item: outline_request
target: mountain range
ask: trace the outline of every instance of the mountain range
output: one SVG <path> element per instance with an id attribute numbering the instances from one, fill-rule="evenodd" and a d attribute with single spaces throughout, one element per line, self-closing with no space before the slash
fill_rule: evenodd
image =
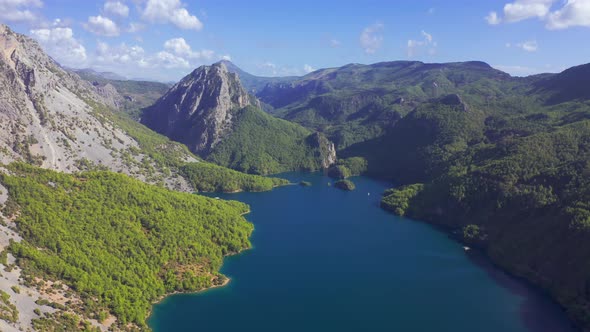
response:
<path id="1" fill-rule="evenodd" d="M 174 85 L 129 80 L 89 70 L 66 70 L 46 55 L 36 42 L 1 25 L 0 30 L 0 162 L 3 229 L 10 236 L 0 239 L 4 252 L 27 280 L 41 279 L 65 284 L 84 304 L 74 314 L 104 330 L 103 317 L 112 315 L 118 328 L 131 324 L 143 329 L 151 302 L 167 293 L 201 289 L 223 281 L 218 272 L 223 255 L 246 249 L 251 228 L 241 216 L 248 209 L 244 206 L 180 194 L 174 191 L 260 191 L 286 184 L 284 180 L 258 176 L 290 171 L 325 171 L 338 179 L 363 174 L 393 182 L 396 186 L 384 193 L 381 205 L 386 210 L 445 227 L 457 239 L 486 253 L 496 264 L 546 290 L 580 327 L 590 327 L 590 187 L 590 64 L 570 68 L 561 73 L 514 77 L 479 61 L 433 64 L 411 61 L 398 61 L 320 69 L 301 77 L 256 77 L 227 61 L 197 68 Z M 188 233 L 175 214 L 177 204 L 203 212 L 189 222 L 200 231 L 196 241 L 182 236 L 175 251 L 161 239 L 175 240 L 174 234 Z M 88 227 L 68 227 L 63 220 L 73 223 L 81 218 L 74 207 L 90 212 L 84 202 L 120 209 L 124 221 L 107 212 L 110 222 L 88 217 Z M 89 247 L 97 236 L 113 246 L 97 246 L 97 254 L 77 246 L 72 228 Z M 34 326 L 32 308 L 14 321 L 24 328 Z M 29 285 L 31 292 L 45 297 L 43 288 Z M 103 262 L 109 273 L 104 274 L 94 262 Z M 146 195 L 140 198 L 129 188 L 135 188 Z M 129 245 L 124 252 L 119 249 L 123 242 Z M 159 259 L 146 258 L 145 250 Z M 146 208 L 151 215 L 138 213 Z M 54 224 L 57 231 L 46 232 Z M 124 266 L 137 263 L 132 270 Z"/>

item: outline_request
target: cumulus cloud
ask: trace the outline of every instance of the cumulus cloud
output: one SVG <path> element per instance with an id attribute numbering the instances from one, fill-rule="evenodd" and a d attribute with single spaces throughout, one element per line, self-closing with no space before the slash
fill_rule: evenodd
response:
<path id="1" fill-rule="evenodd" d="M 503 7 L 504 17 L 500 18 L 496 12 L 491 12 L 485 18 L 489 24 L 498 24 L 502 22 L 511 23 L 520 21 L 531 18 L 537 18 L 546 22 L 546 28 L 551 30 L 564 29 L 577 26 L 586 27 L 590 27 L 590 0 L 566 0 L 559 2 L 555 0 L 517 0 L 511 3 L 508 3 Z M 556 3 L 561 3 L 560 8 L 555 8 L 552 12 L 552 6 Z"/>
<path id="2" fill-rule="evenodd" d="M 189 45 L 181 38 L 175 38 L 164 42 L 164 49 L 154 54 L 147 54 L 141 46 L 135 45 L 130 46 L 124 43 L 117 46 L 111 46 L 103 42 L 99 42 L 96 51 L 96 61 L 103 65 L 108 65 L 118 67 L 125 70 L 133 68 L 144 68 L 155 69 L 159 68 L 174 69 L 184 69 L 192 67 L 202 63 L 202 60 L 210 60 L 214 58 L 215 52 L 207 50 L 199 52 L 193 51 Z"/>
<path id="3" fill-rule="evenodd" d="M 363 29 L 359 38 L 360 44 L 366 54 L 372 54 L 376 53 L 378 49 L 382 46 L 383 39 L 382 32 L 384 28 L 384 25 L 380 23 L 376 23 Z"/>
<path id="4" fill-rule="evenodd" d="M 491 25 L 496 25 L 501 23 L 501 19 L 495 11 L 491 11 L 485 18 L 485 20 Z"/>
<path id="5" fill-rule="evenodd" d="M 141 72 L 144 77 L 149 77 L 167 80 L 175 80 L 187 73 L 190 69 L 211 61 L 224 59 L 229 60 L 229 55 L 220 56 L 216 55 L 214 51 L 209 50 L 195 51 L 190 46 L 183 38 L 174 38 L 165 42 L 162 49 L 154 53 L 146 52 L 140 45 L 129 45 L 125 43 L 112 46 L 104 42 L 99 42 L 96 48 L 96 53 L 92 62 L 92 66 L 98 68 L 117 72 L 125 75 L 129 77 L 136 77 L 137 73 Z"/>
<path id="6" fill-rule="evenodd" d="M 434 40 L 432 35 L 424 31 L 421 31 L 422 39 L 418 40 L 411 39 L 407 41 L 407 47 L 406 49 L 408 58 L 411 58 L 417 55 L 418 51 L 422 46 L 428 48 L 428 53 L 432 55 L 436 53 L 437 44 Z"/>
<path id="7" fill-rule="evenodd" d="M 176 55 L 164 50 L 151 55 L 146 53 L 142 47 L 137 45 L 128 45 L 124 43 L 117 46 L 111 46 L 103 42 L 99 42 L 96 49 L 96 61 L 102 65 L 108 65 L 112 68 L 124 68 L 128 70 L 134 68 L 154 69 L 159 68 L 173 69 L 184 68 L 190 68 L 191 66 L 188 60 L 180 56 Z"/>
<path id="8" fill-rule="evenodd" d="M 148 22 L 157 23 L 171 23 L 182 29 L 202 30 L 203 25 L 199 19 L 195 16 L 190 14 L 183 4 L 178 0 L 148 0 L 145 8 L 142 13 L 142 18 Z"/>
<path id="9" fill-rule="evenodd" d="M 526 19 L 536 17 L 540 18 L 544 18 L 549 12 L 551 6 L 555 0 L 518 0 L 514 2 L 506 4 L 504 7 L 504 20 L 507 22 L 517 22 Z"/>
<path id="10" fill-rule="evenodd" d="M 104 5 L 103 9 L 105 13 L 110 15 L 123 17 L 127 17 L 129 14 L 129 7 L 127 6 L 123 3 L 119 1 L 107 1 Z"/>
<path id="11" fill-rule="evenodd" d="M 190 63 L 185 59 L 165 51 L 162 51 L 157 53 L 155 57 L 152 61 L 152 65 L 163 67 L 167 69 L 182 68 L 190 68 Z"/>
<path id="12" fill-rule="evenodd" d="M 140 23 L 132 22 L 128 24 L 127 32 L 132 33 L 136 33 L 143 30 L 145 27 L 146 26 Z"/>
<path id="13" fill-rule="evenodd" d="M 303 68 L 303 71 L 306 73 L 310 73 L 316 70 L 317 69 L 314 69 L 311 65 L 305 64 Z"/>
<path id="14" fill-rule="evenodd" d="M 20 22 L 32 23 L 38 20 L 39 18 L 36 13 L 31 10 L 35 8 L 40 8 L 43 6 L 43 2 L 39 0 L 0 0 L 0 21 L 9 22 L 22 23 Z"/>
<path id="15" fill-rule="evenodd" d="M 116 23 L 110 19 L 100 15 L 98 16 L 92 16 L 88 18 L 88 22 L 84 26 L 87 30 L 97 35 L 111 37 L 119 35 L 119 29 Z"/>
<path id="16" fill-rule="evenodd" d="M 172 38 L 174 39 L 167 40 L 164 44 L 164 49 L 176 55 L 184 57 L 191 59 L 195 59 L 210 60 L 214 57 L 214 52 L 210 50 L 193 51 L 190 45 L 186 42 L 184 38 Z"/>
<path id="17" fill-rule="evenodd" d="M 138 45 L 129 46 L 124 43 L 113 47 L 104 42 L 99 42 L 96 48 L 96 62 L 103 64 L 133 66 L 145 67 L 149 66 L 144 49 Z"/>
<path id="18" fill-rule="evenodd" d="M 44 50 L 61 64 L 68 66 L 75 67 L 85 65 L 87 61 L 87 56 L 85 47 L 80 42 L 74 38 L 74 34 L 71 28 L 58 27 L 50 29 L 36 29 L 30 31 L 32 37 L 34 38 L 43 46 Z"/>
<path id="19" fill-rule="evenodd" d="M 538 44 L 536 40 L 529 40 L 531 41 L 527 41 L 520 43 L 516 44 L 516 46 L 528 52 L 534 52 L 538 50 Z"/>
<path id="20" fill-rule="evenodd" d="M 547 18 L 547 28 L 552 30 L 559 29 L 564 29 L 575 26 L 579 26 L 590 27 L 590 0 L 568 0 L 562 8 L 549 14 Z"/>

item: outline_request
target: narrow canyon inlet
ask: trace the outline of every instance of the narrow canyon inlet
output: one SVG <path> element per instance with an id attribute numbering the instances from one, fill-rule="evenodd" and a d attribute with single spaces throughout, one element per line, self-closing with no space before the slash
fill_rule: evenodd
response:
<path id="1" fill-rule="evenodd" d="M 214 194 L 210 196 L 241 201 L 251 205 L 252 211 L 247 217 L 256 227 L 252 238 L 253 248 L 238 255 L 226 258 L 222 272 L 232 279 L 227 286 L 199 293 L 170 296 L 154 306 L 149 326 L 156 332 L 179 331 L 423 331 L 540 331 L 545 332 L 574 331 L 562 310 L 543 293 L 497 269 L 477 251 L 464 249 L 462 245 L 449 238 L 447 234 L 427 224 L 392 215 L 378 208 L 381 194 L 389 185 L 364 177 L 353 178 L 357 189 L 351 192 L 341 191 L 329 185 L 334 181 L 319 174 L 290 173 L 280 175 L 294 182 L 309 181 L 313 186 L 286 186 L 264 193 Z"/>

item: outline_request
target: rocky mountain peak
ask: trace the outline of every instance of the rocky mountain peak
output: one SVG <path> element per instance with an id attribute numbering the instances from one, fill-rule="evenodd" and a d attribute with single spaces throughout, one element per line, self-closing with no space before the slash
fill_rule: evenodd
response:
<path id="1" fill-rule="evenodd" d="M 184 143 L 194 152 L 206 155 L 215 145 L 219 143 L 225 134 L 231 129 L 235 112 L 249 105 L 261 106 L 256 98 L 248 94 L 241 84 L 237 74 L 230 72 L 224 62 L 219 62 L 210 66 L 201 66 L 185 77 L 173 87 L 152 106 L 145 110 L 142 122 L 157 131 L 177 141 Z"/>

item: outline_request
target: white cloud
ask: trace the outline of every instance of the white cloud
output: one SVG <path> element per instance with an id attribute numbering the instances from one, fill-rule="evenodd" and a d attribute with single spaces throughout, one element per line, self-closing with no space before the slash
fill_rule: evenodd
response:
<path id="1" fill-rule="evenodd" d="M 67 23 L 62 21 L 60 18 L 56 18 L 51 24 L 51 26 L 56 27 L 67 27 L 68 25 Z"/>
<path id="2" fill-rule="evenodd" d="M 428 9 L 427 13 L 430 15 L 431 15 L 435 14 L 436 10 L 434 7 L 432 7 Z"/>
<path id="3" fill-rule="evenodd" d="M 559 29 L 564 29 L 575 26 L 579 26 L 590 27 L 590 0 L 568 0 L 562 8 L 549 14 L 547 18 L 547 28 L 552 30 Z"/>
<path id="4" fill-rule="evenodd" d="M 310 73 L 316 70 L 317 69 L 315 69 L 311 66 L 307 64 L 305 64 L 303 68 L 303 71 L 306 73 Z"/>
<path id="5" fill-rule="evenodd" d="M 131 22 L 128 27 L 127 30 L 127 32 L 131 33 L 135 33 L 141 31 L 145 28 L 145 25 L 141 24 L 142 23 Z"/>
<path id="6" fill-rule="evenodd" d="M 130 68 L 130 67 L 141 68 L 149 68 L 153 69 L 162 68 L 171 69 L 186 68 L 190 68 L 191 64 L 188 59 L 168 51 L 164 50 L 151 55 L 146 53 L 142 47 L 137 45 L 129 46 L 124 43 L 113 47 L 103 42 L 99 42 L 97 49 L 97 61 L 103 64 L 109 64 L 115 66 Z"/>
<path id="7" fill-rule="evenodd" d="M 174 51 L 176 54 L 185 55 L 192 53 L 191 47 L 186 42 L 183 38 L 176 38 L 168 40 L 164 43 L 164 48 L 168 50 Z"/>
<path id="8" fill-rule="evenodd" d="M 214 52 L 210 50 L 193 51 L 190 45 L 186 42 L 184 38 L 172 38 L 174 39 L 167 40 L 164 44 L 164 49 L 173 53 L 176 55 L 189 58 L 190 59 L 196 59 L 211 60 L 214 56 Z"/>
<path id="9" fill-rule="evenodd" d="M 517 0 L 504 6 L 504 18 L 500 18 L 495 12 L 491 12 L 486 18 L 489 24 L 498 24 L 503 21 L 509 23 L 517 22 L 531 18 L 538 18 L 542 20 L 546 23 L 546 28 L 551 30 L 566 29 L 572 27 L 590 27 L 590 0 L 560 0 L 561 8 L 551 11 L 553 4 L 557 2 L 556 0 Z"/>
<path id="10" fill-rule="evenodd" d="M 366 54 L 373 54 L 382 46 L 383 38 L 381 33 L 384 29 L 384 25 L 380 23 L 376 23 L 363 29 L 359 39 L 361 47 L 362 47 Z"/>
<path id="11" fill-rule="evenodd" d="M 70 66 L 74 67 L 86 64 L 87 56 L 85 47 L 78 41 L 74 38 L 74 34 L 71 28 L 56 27 L 51 29 L 38 29 L 30 31 L 31 35 L 43 46 L 44 50 L 61 64 L 66 66 Z"/>
<path id="12" fill-rule="evenodd" d="M 129 14 L 129 7 L 127 6 L 123 3 L 119 1 L 107 1 L 104 5 L 104 12 L 111 15 L 123 17 L 127 17 Z"/>
<path id="13" fill-rule="evenodd" d="M 496 25 L 501 23 L 501 18 L 499 17 L 498 16 L 497 12 L 493 11 L 492 10 L 485 18 L 485 20 L 491 25 Z"/>
<path id="14" fill-rule="evenodd" d="M 423 30 L 422 29 L 421 33 L 427 43 L 432 43 L 433 39 L 432 35 L 428 33 Z"/>
<path id="15" fill-rule="evenodd" d="M 231 61 L 231 59 L 232 59 L 230 55 L 223 55 L 222 57 L 221 55 L 221 60 Z"/>
<path id="16" fill-rule="evenodd" d="M 165 80 L 175 80 L 186 74 L 189 69 L 194 68 L 207 62 L 217 59 L 230 59 L 229 55 L 218 56 L 211 50 L 194 51 L 183 38 L 175 38 L 165 42 L 162 50 L 154 53 L 148 53 L 141 46 L 122 43 L 117 46 L 112 46 L 103 42 L 99 42 L 96 49 L 96 55 L 93 60 L 93 66 L 95 67 L 117 72 L 129 77 L 137 77 L 137 73 L 141 71 L 143 78 L 148 77 L 157 78 Z"/>
<path id="17" fill-rule="evenodd" d="M 43 6 L 43 2 L 39 0 L 0 0 L 0 21 L 11 22 L 20 22 L 33 23 L 40 19 L 37 14 L 30 10 L 36 8 L 40 8 Z"/>
<path id="18" fill-rule="evenodd" d="M 335 39 L 330 39 L 329 42 L 329 46 L 333 48 L 336 48 L 341 46 L 341 42 L 339 40 Z"/>
<path id="19" fill-rule="evenodd" d="M 113 47 L 103 42 L 99 42 L 96 48 L 96 61 L 101 64 L 120 65 L 135 65 L 141 67 L 147 67 L 148 63 L 144 49 L 138 45 L 129 46 L 123 43 L 118 46 Z"/>
<path id="20" fill-rule="evenodd" d="M 543 18 L 548 14 L 551 6 L 555 0 L 518 0 L 514 2 L 506 4 L 504 7 L 504 20 L 507 22 L 515 22 L 534 17 Z"/>
<path id="21" fill-rule="evenodd" d="M 171 23 L 182 29 L 202 30 L 203 25 L 199 19 L 195 16 L 190 14 L 183 4 L 178 0 L 148 0 L 145 9 L 143 10 L 142 17 L 146 21 L 154 23 Z"/>
<path id="22" fill-rule="evenodd" d="M 529 40 L 531 41 L 527 41 L 520 43 L 516 44 L 516 46 L 528 52 L 536 52 L 538 49 L 538 44 L 536 40 Z"/>
<path id="23" fill-rule="evenodd" d="M 116 23 L 107 18 L 100 15 L 98 16 L 92 16 L 88 18 L 88 22 L 84 26 L 87 30 L 97 35 L 111 37 L 119 35 L 119 29 Z"/>
<path id="24" fill-rule="evenodd" d="M 417 55 L 419 48 L 424 47 L 428 47 L 428 54 L 433 55 L 436 53 L 437 44 L 434 40 L 432 35 L 424 31 L 421 30 L 422 40 L 415 40 L 411 39 L 407 41 L 407 46 L 406 50 L 408 58 L 411 58 Z"/>
<path id="25" fill-rule="evenodd" d="M 163 67 L 167 69 L 180 68 L 190 68 L 190 64 L 187 60 L 183 58 L 170 53 L 166 51 L 162 51 L 157 53 L 155 57 L 152 61 L 152 65 Z"/>

